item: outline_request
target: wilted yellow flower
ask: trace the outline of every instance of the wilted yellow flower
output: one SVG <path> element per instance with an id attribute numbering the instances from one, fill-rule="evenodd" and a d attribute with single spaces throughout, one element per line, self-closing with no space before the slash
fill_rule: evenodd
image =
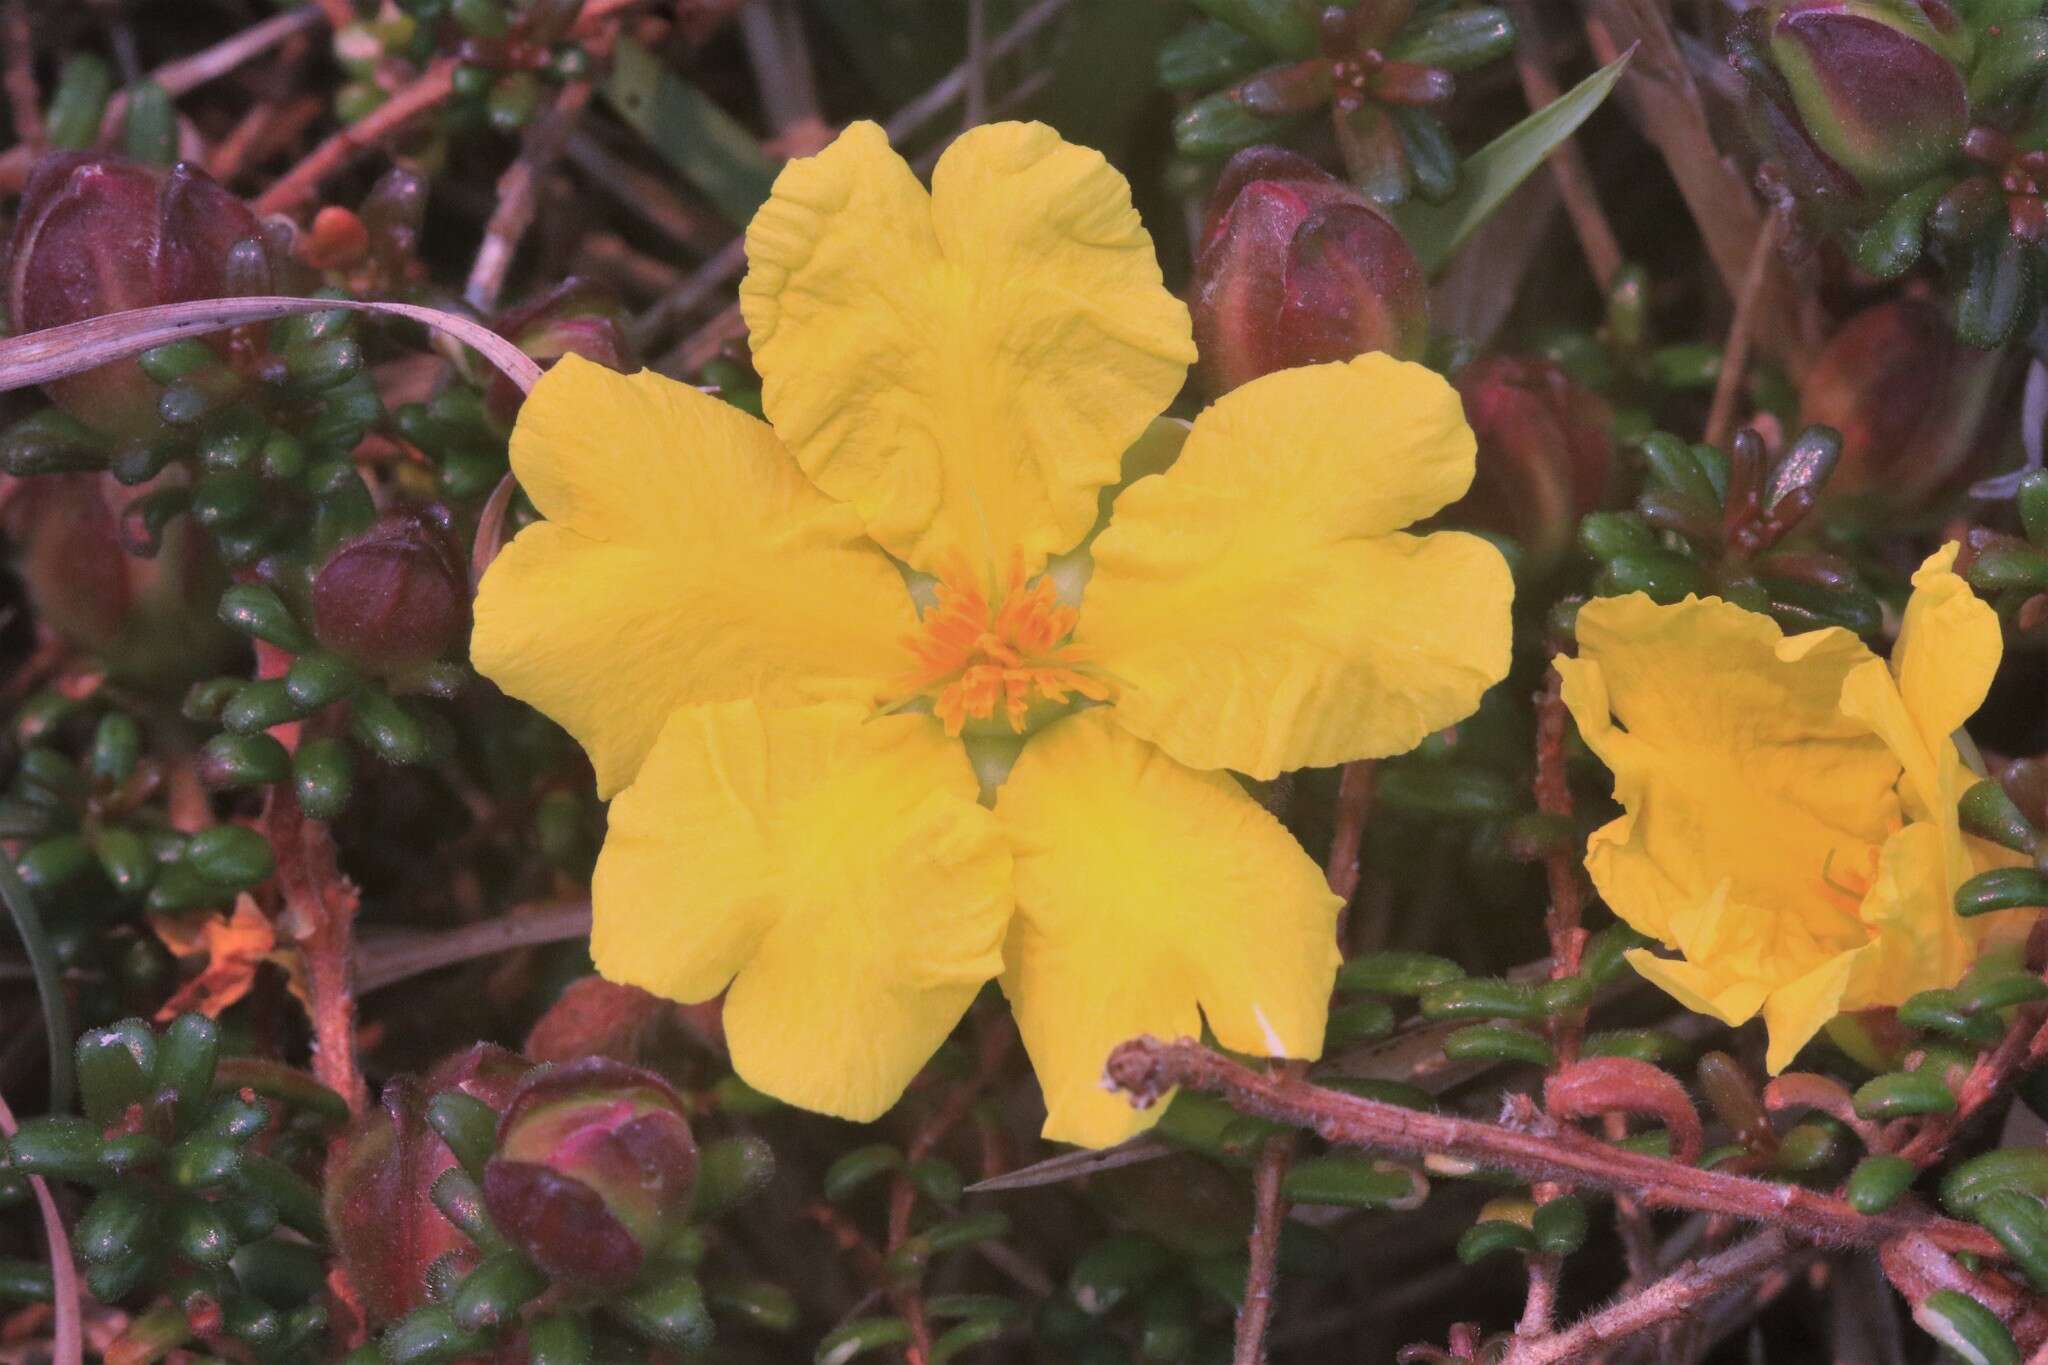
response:
<path id="1" fill-rule="evenodd" d="M 1761 1012 L 1769 1030 L 1768 1067 L 1780 1071 L 1818 1030 L 1842 1011 L 1898 1004 L 1916 992 L 1955 985 L 1973 961 L 1985 926 L 1953 914 L 1955 888 L 1998 857 L 1959 830 L 1957 800 L 1972 778 L 1951 736 L 1983 702 L 2003 648 L 1996 614 L 1951 570 L 1958 549 L 1952 543 L 1921 565 L 1889 667 L 1848 632 L 1834 627 L 1786 638 L 1772 620 L 1712 597 L 1661 607 L 1640 594 L 1588 602 L 1578 614 L 1579 658 L 1559 658 L 1564 698 L 1588 744 L 1612 770 L 1623 815 L 1592 835 L 1586 864 L 1603 897 L 1624 920 L 1682 955 L 1630 954 L 1635 969 L 1691 1009 L 1736 1025 Z"/>
<path id="2" fill-rule="evenodd" d="M 820 155 L 788 166 L 746 236 L 751 271 L 740 293 L 772 428 L 682 384 L 564 359 L 532 391 L 511 441 L 512 468 L 545 520 L 521 532 L 484 577 L 472 650 L 479 669 L 563 723 L 589 749 L 612 819 L 595 877 L 592 953 L 605 976 L 688 1002 L 726 991 L 725 1027 L 741 1077 L 795 1104 L 864 1120 L 890 1106 L 988 980 L 999 976 L 1048 1097 L 1048 1136 L 1101 1145 L 1148 1121 L 1098 1087 L 1106 1054 L 1133 1034 L 1194 1035 L 1204 1019 L 1224 1046 L 1281 1057 L 1318 1054 L 1333 971 L 1335 902 L 1310 858 L 1233 778 L 1398 752 L 1470 712 L 1508 667 L 1510 581 L 1499 553 L 1474 536 L 1400 532 L 1464 492 L 1475 452 L 1454 392 L 1430 371 L 1380 356 L 1279 374 L 1238 389 L 1192 425 L 1157 421 L 1194 357 L 1186 308 L 1167 291 L 1122 177 L 1038 124 L 984 126 L 952 144 L 926 192 L 873 124 L 857 124 Z M 1129 451 L 1136 480 L 1116 498 L 1114 522 L 1079 556 Z M 971 760 L 961 732 L 1006 750 Z"/>

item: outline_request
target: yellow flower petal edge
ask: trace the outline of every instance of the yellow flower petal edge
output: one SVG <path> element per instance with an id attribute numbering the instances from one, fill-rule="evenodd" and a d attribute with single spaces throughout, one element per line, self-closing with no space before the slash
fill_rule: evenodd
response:
<path id="1" fill-rule="evenodd" d="M 1017 912 L 1005 944 L 1002 982 L 1047 1099 L 1046 1138 L 1106 1146 L 1150 1126 L 1159 1110 L 1142 1113 L 1102 1088 L 1103 1065 L 1114 1046 L 1136 1035 L 1198 1036 L 1204 1017 L 1222 1046 L 1263 1056 L 1314 1057 L 1321 1052 L 1328 997 L 1339 958 L 1333 935 L 1339 902 L 1295 840 L 1227 774 L 1194 771 L 1120 729 L 1100 707 L 1056 722 L 1030 740 L 998 795 L 997 812 L 1015 857 Z"/>
<path id="2" fill-rule="evenodd" d="M 1968 777 L 1951 734 L 1980 704 L 2001 651 L 1996 619 L 1952 571 L 1954 545 L 1924 563 L 1889 667 L 1840 630 L 1786 638 L 1769 619 L 1710 598 L 1661 607 L 1640 596 L 1589 602 L 1578 615 L 1579 658 L 1559 658 L 1565 699 L 1590 747 L 1610 766 L 1625 813 L 1590 839 L 1587 866 L 1603 896 L 1625 920 L 1681 952 L 1680 960 L 1631 953 L 1636 970 L 1693 1009 L 1736 1023 L 1761 1011 L 1770 1036 L 1767 1066 L 1776 1072 L 1841 1011 L 1893 1005 L 1920 991 L 1952 985 L 1966 973 L 1987 930 L 1953 914 L 1953 890 L 1983 862 L 1960 832 L 1955 804 Z"/>
<path id="3" fill-rule="evenodd" d="M 1828 630 L 1787 638 L 1771 619 L 1710 597 L 1662 607 L 1640 594 L 1588 601 L 1578 614 L 1579 656 L 1556 659 L 1565 701 L 1590 749 L 1610 768 L 1623 814 L 1590 837 L 1586 865 L 1604 899 L 1628 924 L 1667 943 L 1676 943 L 1676 923 L 1721 893 L 1750 914 L 1810 904 L 1848 924 L 1855 900 L 1833 906 L 1819 898 L 1833 865 L 1861 869 L 1897 821 L 1897 762 L 1867 728 L 1838 710 L 1843 681 L 1856 667 L 1876 660 L 1848 631 Z"/>
<path id="4" fill-rule="evenodd" d="M 1093 550 L 1096 561 L 1076 637 L 1118 687 L 1116 714 L 1122 724 L 1194 768 L 1231 768 L 1263 779 L 1287 770 L 1405 752 L 1431 732 L 1468 716 L 1509 667 L 1512 578 L 1499 552 L 1478 537 L 1447 532 L 1418 537 L 1397 532 L 1461 495 L 1473 475 L 1474 441 L 1454 389 L 1422 366 L 1371 353 L 1352 361 L 1280 372 L 1243 385 L 1199 416 L 1174 466 L 1125 489 Z"/>
<path id="5" fill-rule="evenodd" d="M 1072 146 L 1041 124 L 993 123 L 964 133 L 941 157 L 928 195 L 878 126 L 852 124 L 825 152 L 787 165 L 746 233 L 749 272 L 739 292 L 770 421 L 820 488 L 858 508 L 875 540 L 920 571 L 948 572 L 960 556 L 992 585 L 1019 552 L 1028 573 L 1079 541 L 1096 519 L 1096 490 L 1117 480 L 1121 455 L 1178 392 L 1194 354 L 1187 308 L 1167 290 L 1124 179 L 1095 151 Z"/>
<path id="6" fill-rule="evenodd" d="M 927 716 L 868 717 L 859 707 L 837 703 L 776 711 L 743 701 L 681 708 L 665 726 L 639 777 L 612 805 L 609 831 L 593 882 L 592 956 L 606 978 L 686 1002 L 706 999 L 731 985 L 723 1018 L 735 1068 L 750 1085 L 793 1104 L 852 1119 L 872 1119 L 891 1106 L 1001 964 L 1001 944 L 1012 906 L 1011 855 L 992 814 L 976 802 L 977 785 L 964 754 Z"/>
<path id="7" fill-rule="evenodd" d="M 630 782 L 668 715 L 679 705 L 754 697 L 775 705 L 838 699 L 875 703 L 904 666 L 900 639 L 916 625 L 898 570 L 865 537 L 856 514 L 813 489 L 764 423 L 687 386 L 647 372 L 626 377 L 571 354 L 544 375 L 521 409 L 511 442 L 512 469 L 547 520 L 522 530 L 484 575 L 477 598 L 471 654 L 478 671 L 566 727 L 589 752 L 602 796 Z"/>

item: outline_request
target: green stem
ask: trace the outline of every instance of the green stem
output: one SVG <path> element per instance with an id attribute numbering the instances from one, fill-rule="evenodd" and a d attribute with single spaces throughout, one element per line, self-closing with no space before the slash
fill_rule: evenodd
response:
<path id="1" fill-rule="evenodd" d="M 42 1006 L 49 1053 L 49 1087 L 50 1113 L 65 1114 L 72 1108 L 74 1089 L 71 1024 L 61 969 L 32 896 L 19 877 L 10 856 L 0 855 L 0 900 L 4 900 L 26 950 Z"/>

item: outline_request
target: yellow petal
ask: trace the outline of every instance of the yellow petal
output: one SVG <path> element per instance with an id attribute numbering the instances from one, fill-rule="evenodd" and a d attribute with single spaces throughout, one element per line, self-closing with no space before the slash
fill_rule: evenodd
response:
<path id="1" fill-rule="evenodd" d="M 1903 827 L 1884 844 L 1875 877 L 1859 911 L 1873 938 L 1849 987 L 1845 1008 L 1858 1009 L 1896 1005 L 1919 991 L 1950 987 L 1962 978 L 1977 954 L 1968 925 L 1953 913 L 1953 890 L 1944 831 L 1938 823 L 1920 822 Z"/>
<path id="2" fill-rule="evenodd" d="M 1836 890 L 1829 881 L 1865 872 L 1899 815 L 1892 789 L 1900 768 L 1881 742 L 1837 706 L 1846 675 L 1874 658 L 1847 631 L 1825 630 L 1786 639 L 1770 619 L 1713 598 L 1661 607 L 1640 594 L 1587 602 L 1578 615 L 1579 658 L 1558 660 L 1566 700 L 1587 743 L 1614 773 L 1615 795 L 1626 814 L 1594 834 L 1585 862 L 1603 896 L 1622 919 L 1674 946 L 1680 923 L 1722 888 L 1731 908 L 1797 920 L 1813 942 L 1853 942 L 1858 887 Z"/>
<path id="3" fill-rule="evenodd" d="M 1794 1059 L 1799 1051 L 1831 1020 L 1842 1011 L 1845 990 L 1867 952 L 1868 948 L 1840 953 L 1815 965 L 1805 974 L 1777 988 L 1763 1007 L 1768 1035 L 1766 1067 L 1773 1074 L 1783 1071 Z"/>
<path id="4" fill-rule="evenodd" d="M 976 802 L 977 786 L 963 752 L 927 716 L 872 717 L 846 703 L 774 711 L 742 701 L 682 708 L 668 721 L 638 778 L 611 806 L 609 831 L 593 880 L 592 957 L 606 978 L 690 1003 L 731 986 L 723 1018 L 735 1068 L 750 1085 L 793 1104 L 846 1118 L 870 1120 L 891 1106 L 1001 964 L 1000 944 L 1012 905 L 1010 855 L 992 814 Z"/>
<path id="5" fill-rule="evenodd" d="M 534 705 L 568 729 L 591 754 L 600 794 L 609 796 L 629 782 L 674 707 L 750 696 L 777 705 L 834 699 L 878 701 L 909 661 L 901 640 L 915 628 L 915 615 L 897 569 L 863 534 L 857 516 L 810 486 L 766 425 L 689 387 L 647 372 L 627 377 L 570 355 L 548 372 L 524 403 L 511 443 L 512 468 L 547 521 L 527 528 L 500 554 L 480 584 L 471 652 L 476 667 L 510 694 Z"/>
<path id="6" fill-rule="evenodd" d="M 1451 532 L 1419 537 L 1394 532 L 1462 494 L 1473 473 L 1473 440 L 1453 389 L 1421 366 L 1372 353 L 1352 361 L 1275 373 L 1234 390 L 1198 418 L 1177 461 L 1163 475 L 1138 481 L 1118 498 L 1110 525 L 1094 543 L 1095 566 L 1076 636 L 1116 685 L 1121 723 L 1192 767 L 1230 767 L 1264 779 L 1290 769 L 1404 752 L 1431 732 L 1467 716 L 1509 667 L 1511 582 L 1502 556 L 1479 538 Z"/>
<path id="7" fill-rule="evenodd" d="M 955 141 L 938 163 L 929 196 L 873 123 L 855 123 L 821 154 L 788 164 L 746 234 L 749 271 L 740 291 L 766 412 L 803 467 L 824 491 L 857 507 L 875 539 L 920 570 L 946 572 L 957 554 L 994 581 L 1021 551 L 1028 572 L 1079 541 L 1096 519 L 1096 489 L 1116 481 L 1121 455 L 1175 395 L 1194 356 L 1187 308 L 1164 288 L 1150 239 L 1131 204 L 1128 183 L 1095 152 L 1067 144 L 1045 125 L 1006 123 L 975 128 Z"/>
<path id="8" fill-rule="evenodd" d="M 1906 607 L 1892 662 L 1906 706 L 1930 742 L 1945 740 L 1982 706 L 2002 656 L 2002 636 L 1995 610 L 1975 596 L 1968 583 L 1952 570 L 1960 546 L 1953 541 L 1929 557 L 1912 578 L 1914 590 Z"/>
<path id="9" fill-rule="evenodd" d="M 1870 725 L 1892 749 L 1905 769 L 1907 806 L 1916 817 L 1954 824 L 1954 807 L 1968 781 L 1951 735 L 1981 706 L 2002 655 L 2002 637 L 1995 611 L 1975 596 L 1965 581 L 1951 571 L 1959 546 L 1952 542 L 1928 558 L 1916 574 L 1889 670 L 1865 667 L 1846 681 L 1842 702 L 1844 711 Z M 1960 868 L 1964 856 L 1959 834 L 1949 840 L 1948 854 L 1952 867 Z"/>
<path id="10" fill-rule="evenodd" d="M 1720 976 L 1683 959 L 1663 958 L 1648 950 L 1635 949 L 1625 955 L 1632 967 L 1644 978 L 1673 996 L 1683 1007 L 1736 1027 L 1756 1015 L 1769 991 L 1764 984 L 1751 979 Z"/>
<path id="11" fill-rule="evenodd" d="M 1105 1059 L 1117 1044 L 1143 1033 L 1170 1038 L 1198 1035 L 1202 1017 L 1225 1048 L 1269 1056 L 1314 1057 L 1321 1051 L 1328 998 L 1338 961 L 1333 932 L 1339 903 L 1293 838 L 1226 774 L 1195 772 L 1121 729 L 1101 707 L 1061 720 L 1030 739 L 998 796 L 997 815 L 1013 844 L 1018 910 L 1005 945 L 1003 983 L 1046 1096 L 1048 1139 L 1106 1146 L 1150 1125 L 1158 1110 L 1141 1113 L 1100 1087 Z"/>

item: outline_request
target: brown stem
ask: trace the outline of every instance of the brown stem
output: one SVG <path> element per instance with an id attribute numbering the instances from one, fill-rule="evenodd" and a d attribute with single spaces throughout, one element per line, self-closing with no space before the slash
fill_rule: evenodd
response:
<path id="1" fill-rule="evenodd" d="M 1361 878 L 1361 845 L 1374 797 L 1375 765 L 1370 759 L 1346 763 L 1341 770 L 1332 837 L 1324 868 L 1329 889 L 1345 904 L 1342 913 L 1346 915 Z M 1344 920 L 1340 918 L 1338 937 L 1340 946 L 1346 942 Z"/>
<path id="2" fill-rule="evenodd" d="M 490 216 L 465 289 L 464 299 L 482 315 L 494 311 L 511 264 L 536 212 L 540 178 L 559 155 L 567 137 L 591 98 L 595 87 L 588 81 L 570 81 L 563 86 L 551 109 L 529 127 L 521 154 L 498 179 L 496 204 Z"/>
<path id="3" fill-rule="evenodd" d="M 1567 139 L 1547 160 L 1588 266 L 1604 295 L 1624 260 L 1618 240 L 1601 206 L 1584 154 L 1577 140 Z M 1530 0 L 1509 0 L 1518 36 L 1515 53 L 1516 70 L 1529 108 L 1536 112 L 1559 99 L 1561 92 L 1546 50 L 1546 42 Z"/>
<path id="4" fill-rule="evenodd" d="M 1787 222 L 1785 213 L 1775 210 L 1767 215 L 1757 235 L 1735 302 L 1735 307 L 1724 349 L 1704 433 L 1706 444 L 1718 446 L 1726 443 L 1733 430 L 1736 408 L 1757 322 L 1758 305 Z"/>
<path id="5" fill-rule="evenodd" d="M 1261 1147 L 1253 1173 L 1254 1215 L 1248 1242 L 1248 1267 L 1243 1302 L 1236 1319 L 1232 1365 L 1265 1365 L 1265 1341 L 1276 1291 L 1279 1242 L 1288 1207 L 1282 1187 L 1294 1152 L 1295 1136 L 1290 1133 L 1269 1137 Z M 1281 1067 L 1281 1071 L 1298 1068 L 1299 1063 Z"/>
<path id="6" fill-rule="evenodd" d="M 1695 1310 L 1721 1294 L 1764 1275 L 1792 1251 L 1792 1241 L 1782 1229 L 1772 1228 L 1758 1233 L 1728 1249 L 1701 1260 L 1685 1264 L 1665 1278 L 1558 1333 L 1533 1340 L 1523 1340 L 1509 1350 L 1500 1365 L 1546 1365 L 1587 1360 L 1596 1351 Z"/>
<path id="7" fill-rule="evenodd" d="M 2048 1037 L 2048 1026 L 2043 1025 L 2043 1009 L 2032 1007 L 2022 1009 L 2000 1043 L 1979 1056 L 1957 1092 L 1957 1108 L 1951 1113 L 1932 1118 L 1898 1153 L 1922 1168 L 1938 1161 L 1958 1130 L 1985 1104 L 2003 1092 L 2007 1080 L 2033 1056 L 2033 1045 Z"/>
<path id="8" fill-rule="evenodd" d="M 1368 1148 L 1408 1158 L 1447 1158 L 1510 1173 L 1523 1180 L 1637 1194 L 1648 1206 L 1685 1208 L 1778 1226 L 1812 1241 L 1849 1246 L 1874 1246 L 1911 1232 L 1923 1233 L 1944 1249 L 2004 1260 L 2001 1244 L 1976 1226 L 1914 1210 L 1864 1216 L 1841 1199 L 1822 1192 L 1706 1170 L 1612 1146 L 1575 1130 L 1557 1128 L 1523 1098 L 1511 1104 L 1521 1128 L 1414 1110 L 1316 1087 L 1296 1078 L 1262 1075 L 1186 1039 L 1171 1043 L 1145 1037 L 1122 1044 L 1108 1058 L 1107 1078 L 1142 1108 L 1160 1101 L 1177 1085 L 1222 1096 L 1241 1112 L 1313 1131 L 1332 1144 Z"/>
<path id="9" fill-rule="evenodd" d="M 313 1067 L 315 1078 L 346 1100 L 352 1113 L 360 1113 L 368 1102 L 367 1089 L 355 1058 L 355 997 L 352 988 L 353 923 L 359 903 L 356 890 L 338 870 L 333 840 L 324 824 L 305 818 L 287 785 L 275 789 L 265 823 L 277 864 L 276 878 L 283 898 L 280 927 L 299 943 L 304 959 L 314 1036 Z"/>
<path id="10" fill-rule="evenodd" d="M 451 96 L 455 59 L 438 58 L 415 80 L 356 123 L 333 134 L 253 201 L 258 214 L 283 213 L 297 208 L 316 194 L 324 181 L 418 115 L 435 108 Z"/>

